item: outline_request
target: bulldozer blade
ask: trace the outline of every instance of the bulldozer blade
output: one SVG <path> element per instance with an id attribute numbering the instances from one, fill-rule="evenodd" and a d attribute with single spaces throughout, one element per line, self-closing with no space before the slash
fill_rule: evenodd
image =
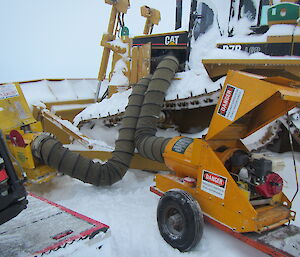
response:
<path id="1" fill-rule="evenodd" d="M 82 245 L 77 242 L 82 239 L 86 239 L 88 244 L 98 244 L 96 247 L 100 246 L 100 242 L 103 238 L 109 227 L 102 223 L 87 217 L 55 203 L 31 193 L 30 192 L 27 198 L 29 202 L 27 208 L 15 218 L 0 226 L 0 256 L 8 256 L 12 257 L 17 256 L 39 256 L 64 247 L 76 241 L 77 245 Z"/>

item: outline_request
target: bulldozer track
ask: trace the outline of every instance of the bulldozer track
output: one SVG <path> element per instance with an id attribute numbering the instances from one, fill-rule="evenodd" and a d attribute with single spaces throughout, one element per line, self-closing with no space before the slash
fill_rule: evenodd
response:
<path id="1" fill-rule="evenodd" d="M 220 94 L 220 89 L 214 91 L 199 95 L 193 97 L 191 92 L 191 97 L 183 98 L 179 98 L 170 100 L 166 100 L 163 105 L 162 111 L 173 111 L 190 110 L 210 106 L 216 105 Z M 121 123 L 124 112 L 120 112 L 113 115 L 109 115 L 104 117 L 100 117 L 83 120 L 79 122 L 78 127 L 80 128 L 85 124 L 94 121 L 98 120 L 102 120 L 104 125 L 109 126 L 115 126 Z M 160 123 L 164 125 L 164 118 L 160 117 L 162 118 Z"/>
<path id="2" fill-rule="evenodd" d="M 294 147 L 294 150 L 299 151 L 300 137 L 299 129 L 297 127 L 292 121 L 287 121 L 287 117 L 281 117 L 270 125 L 267 130 L 263 137 L 258 140 L 255 144 L 257 147 L 252 151 L 258 152 L 267 149 L 276 152 L 287 152 L 292 150 L 290 144 L 288 137 L 288 134 L 291 133 Z M 283 141 L 287 141 L 284 143 Z"/>
<path id="3" fill-rule="evenodd" d="M 278 119 L 277 121 L 273 122 L 267 129 L 263 137 L 262 137 L 254 143 L 256 146 L 256 148 L 252 151 L 258 152 L 265 149 L 269 146 L 273 145 L 278 139 L 279 141 L 279 136 L 282 129 L 280 125 L 281 125 L 281 123 Z"/>
<path id="4" fill-rule="evenodd" d="M 216 105 L 218 101 L 221 89 L 199 95 L 193 96 L 191 92 L 191 97 L 184 98 L 180 98 L 177 95 L 177 99 L 167 100 L 163 103 L 162 112 L 160 117 L 160 121 L 158 124 L 160 128 L 176 128 L 176 124 L 172 121 L 173 117 L 172 116 L 174 112 L 179 112 L 185 110 L 191 110 L 200 109 L 204 107 Z M 252 151 L 261 151 L 265 149 L 273 149 L 276 144 L 281 140 L 281 136 L 283 128 L 289 126 L 293 139 L 300 145 L 300 136 L 299 129 L 294 125 L 292 121 L 287 122 L 287 118 L 282 117 L 276 121 L 271 124 L 266 130 L 265 134 L 254 143 L 255 147 Z M 86 124 L 93 123 L 96 121 L 102 121 L 105 126 L 110 127 L 117 126 L 121 123 L 123 116 L 124 112 L 121 112 L 103 117 L 94 118 L 83 120 L 78 124 L 79 128 Z M 286 147 L 285 151 L 290 151 Z"/>
<path id="5" fill-rule="evenodd" d="M 193 109 L 206 106 L 215 105 L 216 105 L 220 94 L 220 90 L 216 90 L 211 92 L 196 96 L 192 96 L 187 98 L 177 99 L 165 101 L 163 106 L 163 110 L 176 110 L 189 109 Z"/>

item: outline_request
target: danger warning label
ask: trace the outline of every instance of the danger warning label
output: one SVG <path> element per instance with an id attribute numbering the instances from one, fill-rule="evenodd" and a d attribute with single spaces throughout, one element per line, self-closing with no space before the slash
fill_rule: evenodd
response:
<path id="1" fill-rule="evenodd" d="M 244 93 L 244 90 L 241 89 L 231 85 L 227 84 L 224 92 L 222 98 L 219 108 L 217 113 L 227 119 L 231 121 L 233 121 L 236 115 L 238 109 L 240 105 L 240 103 Z"/>
<path id="2" fill-rule="evenodd" d="M 206 170 L 203 170 L 202 173 L 202 177 L 201 190 L 205 191 L 206 192 L 222 199 L 224 199 L 226 189 L 227 179 L 227 178 L 211 172 Z"/>

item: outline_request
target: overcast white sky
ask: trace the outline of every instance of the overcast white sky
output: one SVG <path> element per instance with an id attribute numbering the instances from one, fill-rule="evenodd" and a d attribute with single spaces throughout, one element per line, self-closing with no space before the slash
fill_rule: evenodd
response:
<path id="1" fill-rule="evenodd" d="M 97 77 L 101 55 L 101 48 L 99 44 L 103 32 L 106 30 L 111 7 L 103 2 L 104 0 L 25 0 L 0 0 L 0 82 L 6 82 L 46 78 L 59 78 L 66 77 L 71 78 L 90 77 Z M 175 0 L 131 0 L 131 6 L 125 19 L 132 34 L 141 34 L 143 29 L 145 18 L 141 17 L 139 13 L 139 6 L 146 4 L 161 11 L 162 20 L 159 28 L 155 28 L 153 32 L 166 32 L 174 29 L 175 10 Z M 186 6 L 189 6 L 190 1 L 184 1 Z"/>

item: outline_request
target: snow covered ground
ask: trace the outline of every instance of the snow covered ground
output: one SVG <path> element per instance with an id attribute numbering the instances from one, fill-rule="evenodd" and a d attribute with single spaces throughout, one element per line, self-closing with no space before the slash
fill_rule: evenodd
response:
<path id="1" fill-rule="evenodd" d="M 98 0 L 90 0 L 88 4 L 79 0 L 47 0 L 43 1 L 33 0 L 1 0 L 0 5 L 0 34 L 5 39 L 0 41 L 0 83 L 5 82 L 46 78 L 66 77 L 70 78 L 89 77 L 97 77 L 101 50 L 99 46 L 101 35 L 105 30 L 111 8 Z M 189 253 L 182 253 L 170 247 L 162 238 L 159 233 L 156 222 L 156 209 L 159 198 L 148 190 L 152 184 L 155 174 L 138 170 L 129 170 L 123 180 L 110 187 L 97 188 L 66 176 L 58 177 L 45 185 L 33 186 L 29 189 L 42 196 L 85 215 L 109 225 L 111 229 L 110 237 L 105 240 L 101 249 L 84 245 L 78 249 L 75 244 L 52 254 L 48 256 L 94 256 L 117 257 L 162 256 L 166 257 L 185 256 L 211 257 L 215 256 L 238 257 L 255 256 L 259 257 L 266 255 L 217 229 L 206 223 L 204 230 L 204 235 L 199 245 Z M 139 16 L 137 7 L 145 4 L 161 10 L 162 20 L 159 30 L 155 28 L 154 32 L 165 32 L 173 29 L 175 4 L 173 0 L 141 0 L 131 2 L 132 6 L 125 21 L 129 23 Z M 53 96 L 42 81 L 34 92 L 28 87 L 25 94 L 30 103 L 36 103 L 42 100 L 47 101 L 51 98 L 59 100 L 78 96 L 66 81 L 64 87 L 58 89 Z M 195 48 L 195 57 L 191 62 L 191 74 L 180 74 L 187 79 L 183 83 L 193 84 L 191 77 L 200 79 L 203 84 L 209 83 L 203 73 L 203 68 L 200 64 L 199 57 L 209 53 L 208 49 L 214 45 L 209 40 L 216 40 L 208 34 L 205 40 L 210 44 L 206 49 Z M 278 158 L 283 158 L 286 165 L 284 170 L 281 174 L 287 182 L 284 189 L 290 197 L 295 190 L 295 182 L 291 154 L 287 153 L 282 155 L 274 155 Z M 97 132 L 97 139 L 105 138 L 108 144 L 113 144 L 117 130 L 104 131 L 99 128 Z M 144 20 L 140 18 L 141 23 L 134 22 L 135 26 L 129 27 L 132 34 L 139 34 L 142 30 Z M 294 203 L 294 210 L 300 212 L 300 200 L 298 195 Z M 89 93 L 84 97 L 93 96 L 94 91 L 89 87 Z M 296 154 L 297 168 L 300 163 L 300 155 Z M 176 90 L 169 92 L 170 96 L 182 86 L 177 86 Z M 294 223 L 300 226 L 300 218 Z M 170 136 L 176 132 L 167 132 Z M 92 134 L 96 131 L 85 131 Z M 182 1 L 188 6 L 188 1 Z"/>
<path id="2" fill-rule="evenodd" d="M 232 237 L 208 224 L 205 225 L 203 238 L 194 250 L 188 253 L 182 253 L 169 246 L 160 236 L 156 221 L 156 209 L 158 202 L 158 197 L 149 191 L 149 186 L 153 184 L 154 174 L 148 172 L 137 170 L 129 170 L 123 180 L 110 187 L 98 188 L 81 182 L 66 176 L 56 178 L 50 183 L 46 187 L 42 186 L 32 188 L 33 191 L 49 199 L 104 223 L 108 224 L 111 228 L 111 235 L 103 243 L 103 247 L 99 250 L 94 247 L 85 247 L 78 250 L 75 244 L 50 255 L 51 256 L 97 256 L 116 257 L 149 256 L 180 257 L 184 256 L 211 257 L 217 256 L 236 257 L 247 257 L 251 256 L 262 257 L 266 255 L 238 240 Z M 274 155 L 284 159 L 286 166 L 284 172 L 280 173 L 284 177 L 285 181 L 289 181 L 288 186 L 284 186 L 290 197 L 295 189 L 294 178 L 290 153 L 280 155 Z M 300 211 L 300 199 L 296 197 L 293 210 Z M 296 154 L 298 168 L 300 161 L 300 155 Z M 300 220 L 298 219 L 295 224 L 300 225 Z"/>

